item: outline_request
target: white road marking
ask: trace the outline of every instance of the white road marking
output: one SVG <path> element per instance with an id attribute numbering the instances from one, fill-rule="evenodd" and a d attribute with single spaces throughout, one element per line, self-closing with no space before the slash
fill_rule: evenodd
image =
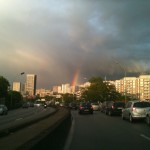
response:
<path id="1" fill-rule="evenodd" d="M 72 125 L 68 136 L 67 139 L 65 146 L 63 149 L 64 150 L 69 150 L 70 148 L 73 137 L 74 131 L 75 121 L 73 117 L 71 116 L 72 121 Z"/>
<path id="2" fill-rule="evenodd" d="M 15 120 L 17 121 L 22 120 L 24 118 L 19 118 L 17 119 Z"/>
<path id="3" fill-rule="evenodd" d="M 147 136 L 143 134 L 140 135 L 140 136 L 150 141 L 150 137 Z"/>

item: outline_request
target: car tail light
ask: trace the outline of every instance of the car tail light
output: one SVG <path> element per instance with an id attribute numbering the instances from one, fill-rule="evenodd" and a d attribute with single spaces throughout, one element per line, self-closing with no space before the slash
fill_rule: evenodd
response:
<path id="1" fill-rule="evenodd" d="M 81 107 L 80 105 L 80 109 L 83 109 L 82 105 Z"/>
<path id="2" fill-rule="evenodd" d="M 112 109 L 114 109 L 114 106 L 112 106 Z"/>

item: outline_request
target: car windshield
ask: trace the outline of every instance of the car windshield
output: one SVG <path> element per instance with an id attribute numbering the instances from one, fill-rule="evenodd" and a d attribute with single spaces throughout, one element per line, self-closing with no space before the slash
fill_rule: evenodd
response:
<path id="1" fill-rule="evenodd" d="M 143 108 L 150 107 L 150 103 L 148 102 L 138 102 L 134 104 L 134 107 L 141 108 Z"/>

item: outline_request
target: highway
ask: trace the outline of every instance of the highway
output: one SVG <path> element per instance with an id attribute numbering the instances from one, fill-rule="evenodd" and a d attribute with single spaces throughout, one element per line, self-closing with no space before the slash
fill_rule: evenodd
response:
<path id="1" fill-rule="evenodd" d="M 46 114 L 53 112 L 54 110 L 53 108 L 47 107 L 46 109 L 42 106 L 38 107 L 33 107 L 25 108 L 21 108 L 14 110 L 8 111 L 8 114 L 6 115 L 1 115 L 0 118 L 0 130 L 6 128 L 7 126 L 11 127 L 9 126 L 14 125 L 18 123 L 19 121 L 19 123 L 28 121 L 29 119 L 33 119 L 33 120 L 38 118 L 39 117 L 44 116 Z"/>
<path id="2" fill-rule="evenodd" d="M 44 150 L 48 149 L 61 150 L 103 150 L 114 150 L 112 149 L 119 150 L 148 150 L 150 147 L 150 127 L 146 125 L 144 121 L 137 121 L 134 123 L 130 123 L 126 120 L 122 120 L 121 116 L 108 116 L 98 111 L 94 112 L 93 115 L 89 114 L 85 114 L 81 115 L 78 114 L 78 111 L 72 110 L 71 112 L 72 118 L 70 123 L 68 122 L 64 122 L 62 126 L 52 134 L 48 135 L 32 147 L 32 150 Z M 43 109 L 39 110 L 36 108 L 30 109 L 32 110 L 18 110 L 18 112 L 24 111 L 23 115 L 24 113 L 26 117 L 29 112 L 37 112 L 37 114 L 42 113 L 43 113 L 48 110 Z M 21 131 L 18 133 L 23 132 L 24 134 L 24 130 L 30 130 L 30 129 L 35 133 L 40 130 L 36 130 L 34 126 L 34 130 L 30 127 Z M 41 123 L 43 124 L 47 124 L 52 123 L 51 122 L 48 118 L 47 120 L 49 123 Z M 14 139 L 16 139 L 17 135 L 17 133 L 13 135 Z M 29 137 L 30 133 L 29 131 L 25 136 Z M 5 143 L 11 143 L 11 141 L 5 141 Z M 1 116 L 1 118 L 5 117 L 7 118 L 9 116 Z M 20 117 L 19 112 L 17 117 L 16 118 Z M 52 119 L 53 116 L 50 117 L 53 121 L 55 117 Z M 25 113 L 26 111 L 30 111 L 27 113 Z M 15 111 L 14 114 L 16 114 Z M 35 129 L 36 132 L 34 132 Z M 38 122 L 37 125 L 39 124 Z M 33 114 L 34 117 L 34 113 Z"/>
<path id="3" fill-rule="evenodd" d="M 137 121 L 134 123 L 129 123 L 126 119 L 125 121 L 119 116 L 108 116 L 100 112 L 94 112 L 94 114 L 93 115 L 89 114 L 79 115 L 77 111 L 72 111 L 72 115 L 73 119 L 71 128 L 65 145 L 64 150 L 110 150 L 114 149 L 117 150 L 148 150 L 150 147 L 150 127 L 145 124 L 144 121 Z"/>

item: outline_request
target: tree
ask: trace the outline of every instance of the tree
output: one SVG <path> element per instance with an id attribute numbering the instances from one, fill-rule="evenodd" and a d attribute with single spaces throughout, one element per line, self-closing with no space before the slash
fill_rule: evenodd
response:
<path id="1" fill-rule="evenodd" d="M 23 102 L 23 97 L 20 92 L 16 91 L 9 91 L 9 93 L 6 100 L 6 104 L 8 107 L 9 108 L 14 109 L 12 108 L 17 108 L 21 106 Z"/>
<path id="2" fill-rule="evenodd" d="M 6 79 L 2 76 L 0 76 L 0 99 L 4 99 L 5 100 L 8 94 L 8 89 L 10 85 L 7 79 Z"/>
<path id="3" fill-rule="evenodd" d="M 67 93 L 62 95 L 63 99 L 64 102 L 69 104 L 69 103 L 73 102 L 76 98 L 75 95 Z"/>
<path id="4" fill-rule="evenodd" d="M 82 99 L 84 99 L 86 101 L 96 101 L 94 102 L 109 100 L 115 100 L 117 97 L 119 93 L 117 92 L 116 91 L 115 86 L 110 84 L 109 82 L 103 81 L 104 80 L 100 77 L 94 77 L 90 79 L 89 82 L 91 83 L 90 87 L 89 87 L 82 89 Z"/>

